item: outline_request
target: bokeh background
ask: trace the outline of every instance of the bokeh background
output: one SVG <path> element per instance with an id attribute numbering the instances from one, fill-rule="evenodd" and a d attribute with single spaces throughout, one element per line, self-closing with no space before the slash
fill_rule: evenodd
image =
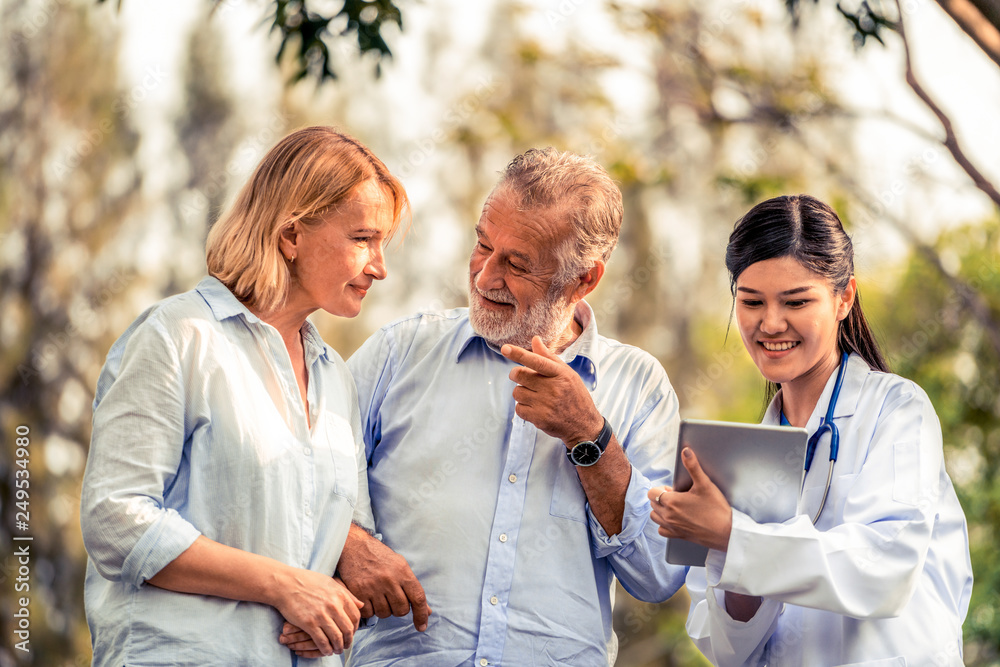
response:
<path id="1" fill-rule="evenodd" d="M 481 204 L 505 162 L 527 147 L 549 145 L 594 155 L 619 181 L 627 203 L 623 235 L 603 284 L 591 299 L 603 333 L 647 349 L 663 363 L 678 393 L 684 416 L 753 421 L 761 414 L 763 385 L 729 323 L 731 301 L 722 260 L 732 223 L 754 203 L 775 194 L 809 192 L 835 205 L 853 237 L 864 305 L 896 371 L 926 388 L 942 420 L 947 465 L 968 516 L 975 578 L 972 606 L 964 626 L 967 665 L 1000 665 L 1000 291 L 1000 8 L 995 0 L 805 1 L 418 0 L 179 0 L 169 3 L 84 0 L 0 0 L 0 556 L 0 665 L 90 665 L 90 645 L 82 601 L 85 561 L 78 515 L 96 379 L 110 344 L 144 308 L 164 296 L 192 288 L 205 272 L 203 248 L 207 229 L 268 148 L 289 130 L 311 124 L 335 124 L 362 139 L 401 177 L 414 203 L 412 230 L 388 255 L 390 277 L 372 290 L 358 319 L 314 318 L 329 343 L 346 357 L 381 324 L 420 309 L 464 306 L 467 261 Z M 621 667 L 704 664 L 684 632 L 685 593 L 662 605 L 641 604 L 619 590 L 616 618 Z M 30 652 L 15 649 L 15 536 L 32 536 Z M 17 497 L 14 480 L 24 465 L 30 473 L 30 497 Z M 25 464 L 14 447 L 19 425 L 31 435 Z M 17 529 L 16 512 L 30 510 L 29 529 Z"/>

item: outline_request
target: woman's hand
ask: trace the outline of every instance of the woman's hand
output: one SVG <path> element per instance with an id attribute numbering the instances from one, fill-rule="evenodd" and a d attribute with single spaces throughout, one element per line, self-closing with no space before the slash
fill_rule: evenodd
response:
<path id="1" fill-rule="evenodd" d="M 308 634 L 289 622 L 285 621 L 282 628 L 282 633 L 279 637 L 279 643 L 286 646 L 300 657 L 309 657 L 307 658 L 321 657 L 322 655 L 318 650 L 315 643 Z"/>
<path id="2" fill-rule="evenodd" d="M 658 533 L 669 538 L 679 538 L 721 551 L 727 551 L 732 525 L 732 509 L 722 493 L 703 471 L 693 451 L 687 446 L 682 451 L 682 462 L 692 479 L 692 487 L 686 492 L 676 492 L 670 487 L 653 487 L 648 494 L 652 509 L 650 517 L 660 526 Z"/>
<path id="3" fill-rule="evenodd" d="M 284 633 L 278 640 L 303 657 L 319 657 L 341 653 L 351 646 L 354 632 L 358 629 L 361 616 L 360 610 L 365 605 L 353 595 L 340 580 L 313 571 L 296 569 L 291 574 L 291 580 L 278 601 L 274 605 L 287 621 L 285 627 L 294 626 L 291 640 Z"/>

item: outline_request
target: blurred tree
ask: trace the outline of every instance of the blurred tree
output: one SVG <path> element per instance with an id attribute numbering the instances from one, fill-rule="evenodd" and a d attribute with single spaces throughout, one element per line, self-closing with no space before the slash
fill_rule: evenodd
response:
<path id="1" fill-rule="evenodd" d="M 887 3 L 876 0 L 863 0 L 855 10 L 848 10 L 838 1 L 837 8 L 850 24 L 854 34 L 855 43 L 859 48 L 864 46 L 869 36 L 884 45 L 883 36 L 887 30 L 896 33 L 904 50 L 904 77 L 908 86 L 939 122 L 944 137 L 917 130 L 924 137 L 929 136 L 947 149 L 959 167 L 965 172 L 972 182 L 996 207 L 1000 208 L 1000 189 L 973 160 L 961 144 L 951 119 L 919 79 L 913 65 L 912 50 L 905 27 L 906 13 L 913 8 L 897 0 Z M 994 0 L 937 0 L 939 4 L 995 63 L 1000 67 L 1000 5 Z M 974 291 L 959 290 L 960 296 L 979 319 L 997 354 L 1000 354 L 1000 320 L 989 313 L 978 300 Z M 785 0 L 785 4 L 792 16 L 794 27 L 799 25 L 802 0 Z M 950 278 L 941 263 L 932 259 L 932 264 L 937 266 L 943 277 Z M 931 248 L 925 247 L 921 250 L 930 258 L 933 254 Z M 821 0 L 813 0 L 814 5 Z"/>
<path id="2" fill-rule="evenodd" d="M 245 120 L 235 107 L 225 74 L 226 62 L 222 49 L 223 37 L 219 24 L 203 18 L 196 21 L 188 40 L 183 76 L 184 80 L 183 105 L 174 122 L 174 135 L 185 160 L 186 176 L 170 194 L 168 198 L 175 229 L 169 242 L 177 245 L 174 256 L 189 261 L 175 261 L 170 265 L 171 277 L 163 290 L 166 295 L 188 290 L 205 273 L 204 244 L 209 226 L 219 215 L 229 190 L 243 165 L 238 161 L 230 159 L 245 130 Z"/>
<path id="3" fill-rule="evenodd" d="M 850 169 L 827 157 L 829 171 L 851 195 L 846 223 L 876 220 L 892 225 L 914 249 L 898 288 L 882 299 L 883 310 L 893 315 L 884 319 L 886 348 L 894 371 L 917 382 L 927 391 L 941 418 L 947 461 L 968 520 L 975 584 L 965 628 L 967 665 L 997 665 L 1000 658 L 1000 568 L 995 556 L 1000 546 L 1000 483 L 996 482 L 1000 458 L 1000 304 L 1000 217 L 944 233 L 934 244 L 918 240 L 907 220 L 897 219 L 877 203 L 874 196 L 849 176 Z M 871 38 L 884 45 L 887 33 L 895 33 L 903 49 L 903 74 L 908 87 L 940 123 L 939 133 L 916 130 L 920 137 L 944 147 L 975 187 L 992 202 L 995 211 L 1000 215 L 1000 190 L 983 169 L 973 161 L 960 141 L 953 121 L 920 80 L 914 68 L 905 19 L 915 6 L 896 0 L 890 3 L 863 1 L 852 11 L 837 3 L 837 8 L 849 23 L 859 49 Z M 996 65 L 1000 66 L 1000 4 L 991 0 L 937 0 L 941 7 Z M 801 0 L 785 0 L 795 25 L 800 21 Z"/>
<path id="4" fill-rule="evenodd" d="M 941 422 L 949 469 L 968 519 L 975 581 L 969 614 L 964 626 L 967 665 L 995 665 L 1000 658 L 1000 563 L 995 556 L 1000 545 L 1000 357 L 979 320 L 964 307 L 963 297 L 925 254 L 915 250 L 903 269 L 899 283 L 885 293 L 873 295 L 873 313 L 883 313 L 878 319 L 893 370 L 917 382 L 931 397 Z M 1000 316 L 1000 217 L 945 232 L 934 245 L 937 256 L 943 258 L 953 273 L 983 298 L 994 318 Z"/>
<path id="5" fill-rule="evenodd" d="M 1000 67 L 1000 4 L 993 0 L 935 0 L 938 4 L 955 23 Z M 855 43 L 859 46 L 864 46 L 870 37 L 884 45 L 883 32 L 897 30 L 902 11 L 916 8 L 916 3 L 909 0 L 902 6 L 897 2 L 883 2 L 879 0 L 863 0 L 855 7 L 846 6 L 840 1 L 835 7 L 851 26 Z M 800 19 L 802 0 L 785 0 L 786 6 L 796 25 Z M 811 0 L 815 4 L 821 0 Z"/>
<path id="6" fill-rule="evenodd" d="M 4 601 L 0 614 L 0 662 L 48 666 L 90 664 L 89 636 L 82 612 L 85 556 L 78 522 L 80 483 L 90 431 L 90 402 L 103 354 L 124 326 L 113 307 L 154 277 L 135 275 L 137 240 L 126 233 L 127 222 L 139 213 L 142 174 L 133 158 L 139 140 L 129 117 L 136 101 L 159 83 L 154 75 L 128 91 L 118 85 L 118 35 L 113 29 L 92 17 L 88 8 L 3 2 L 0 6 L 0 76 L 4 91 L 0 99 L 0 271 L 0 428 L 3 432 L 3 455 L 0 459 L 0 543 L 4 544 L 0 573 Z M 20 424 L 30 430 L 27 527 L 14 523 L 15 430 Z M 13 599 L 30 598 L 30 651 L 14 649 Z M 30 545 L 30 589 L 14 593 L 13 579 L 20 567 L 8 546 Z M 13 543 L 14 535 L 32 536 L 31 542 Z"/>
<path id="7" fill-rule="evenodd" d="M 382 59 L 393 55 L 382 33 L 385 23 L 395 24 L 401 31 L 403 27 L 401 11 L 393 0 L 344 0 L 340 9 L 335 12 L 327 8 L 331 5 L 317 0 L 298 0 L 271 0 L 270 31 L 279 33 L 280 40 L 275 60 L 279 65 L 286 52 L 291 53 L 296 64 L 295 71 L 289 82 L 296 82 L 310 76 L 320 84 L 338 78 L 331 47 L 338 43 L 343 44 L 353 35 L 360 55 L 372 54 L 375 61 L 375 75 L 380 76 Z M 231 4 L 234 0 L 208 0 L 212 5 L 213 11 Z M 123 0 L 117 0 L 117 7 L 121 8 Z M 101 4 L 107 0 L 96 0 Z"/>

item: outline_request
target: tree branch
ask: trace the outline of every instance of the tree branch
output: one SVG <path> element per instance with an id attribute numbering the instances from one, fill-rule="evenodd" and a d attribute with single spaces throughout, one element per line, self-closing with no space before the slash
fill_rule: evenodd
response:
<path id="1" fill-rule="evenodd" d="M 994 318 L 989 304 L 981 294 L 960 277 L 951 273 L 945 268 L 938 252 L 930 245 L 920 240 L 914 232 L 911 225 L 891 214 L 882 206 L 861 186 L 830 159 L 826 157 L 825 162 L 827 171 L 834 176 L 837 180 L 868 213 L 886 221 L 909 242 L 914 249 L 936 270 L 971 313 L 973 317 L 982 328 L 997 355 L 1000 356 L 1000 323 Z M 807 150 L 818 155 L 819 151 L 814 151 L 802 134 L 796 130 L 796 135 Z"/>
<path id="2" fill-rule="evenodd" d="M 936 0 L 942 9 L 955 21 L 990 58 L 1000 66 L 1000 29 L 995 25 L 969 0 Z"/>
<path id="3" fill-rule="evenodd" d="M 907 83 L 915 93 L 934 114 L 942 125 L 945 132 L 945 139 L 941 142 L 949 151 L 955 160 L 970 177 L 979 189 L 987 195 L 994 202 L 996 206 L 1000 207 L 1000 192 L 972 163 L 961 148 L 951 122 L 949 118 L 930 96 L 917 79 L 913 67 L 909 45 L 904 26 L 904 20 L 900 0 L 896 0 L 896 6 L 899 13 L 899 20 L 896 26 L 904 48 L 905 60 L 905 76 Z"/>

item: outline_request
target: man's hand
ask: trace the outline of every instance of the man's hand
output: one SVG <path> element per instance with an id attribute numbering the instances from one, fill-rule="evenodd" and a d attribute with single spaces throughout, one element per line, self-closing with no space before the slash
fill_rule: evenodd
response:
<path id="1" fill-rule="evenodd" d="M 660 527 L 658 531 L 663 537 L 684 539 L 716 550 L 727 551 L 732 527 L 732 509 L 722 493 L 703 471 L 693 451 L 687 446 L 682 451 L 682 462 L 692 478 L 692 486 L 687 492 L 676 492 L 670 487 L 653 487 L 648 494 L 652 506 L 651 517 Z"/>
<path id="2" fill-rule="evenodd" d="M 509 378 L 518 384 L 513 391 L 516 414 L 550 436 L 561 439 L 568 449 L 584 440 L 593 440 L 600 434 L 605 420 L 579 375 L 554 353 L 537 336 L 532 339 L 532 352 L 509 344 L 501 347 L 501 353 L 509 359 L 522 365 L 510 371 Z M 632 472 L 631 465 L 616 437 L 612 435 L 611 441 L 598 463 L 588 467 L 577 467 L 577 471 L 591 510 L 608 535 L 617 535 L 622 529 L 626 494 Z"/>
<path id="3" fill-rule="evenodd" d="M 402 617 L 412 610 L 414 627 L 421 632 L 426 630 L 429 616 L 432 612 L 427 603 L 425 592 L 404 558 L 353 523 L 336 570 L 348 589 L 364 603 L 361 614 L 365 619 L 374 616 L 385 619 L 391 615 Z"/>
<path id="4" fill-rule="evenodd" d="M 532 340 L 532 352 L 509 344 L 501 347 L 501 353 L 507 358 L 521 365 L 510 372 L 509 376 L 517 385 L 513 391 L 516 414 L 550 436 L 560 439 L 570 447 L 584 440 L 593 440 L 600 432 L 603 426 L 603 418 L 579 375 L 545 345 L 536 335 Z"/>

